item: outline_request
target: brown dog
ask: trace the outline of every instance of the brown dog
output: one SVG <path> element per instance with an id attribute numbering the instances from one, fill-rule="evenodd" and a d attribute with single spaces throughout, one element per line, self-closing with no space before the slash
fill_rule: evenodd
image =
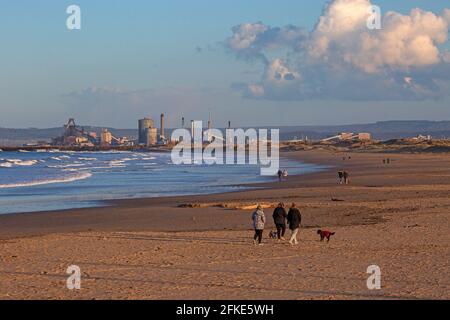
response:
<path id="1" fill-rule="evenodd" d="M 321 239 L 320 241 L 324 241 L 326 238 L 328 243 L 329 242 L 331 238 L 331 236 L 334 236 L 335 234 L 335 232 L 325 231 L 319 230 L 318 229 L 317 234 L 319 234 Z"/>

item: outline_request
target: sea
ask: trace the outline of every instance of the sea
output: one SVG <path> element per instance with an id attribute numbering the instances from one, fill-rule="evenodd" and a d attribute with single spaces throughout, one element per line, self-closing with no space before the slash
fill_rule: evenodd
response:
<path id="1" fill-rule="evenodd" d="M 69 152 L 43 150 L 35 152 L 20 151 L 16 152 L 0 152 L 0 214 L 23 213 L 104 206 L 108 204 L 107 200 L 210 194 L 238 191 L 248 189 L 243 184 L 275 181 L 277 177 L 261 176 L 259 165 L 207 165 L 203 164 L 185 165 L 172 165 L 170 153 L 128 152 Z M 290 176 L 316 172 L 326 168 L 321 166 L 281 158 L 281 168 L 288 170 Z"/>

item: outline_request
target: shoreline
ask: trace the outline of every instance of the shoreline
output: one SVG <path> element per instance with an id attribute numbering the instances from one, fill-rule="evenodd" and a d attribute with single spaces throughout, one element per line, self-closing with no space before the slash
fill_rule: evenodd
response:
<path id="1" fill-rule="evenodd" d="M 109 212 L 137 210 L 149 207 L 169 207 L 176 210 L 184 204 L 195 202 L 229 202 L 233 199 L 240 199 L 249 192 L 267 192 L 273 189 L 286 189 L 294 187 L 301 180 L 315 181 L 332 169 L 328 168 L 309 173 L 289 176 L 287 181 L 280 183 L 276 180 L 269 182 L 263 182 L 247 184 L 237 184 L 236 187 L 249 188 L 244 190 L 206 194 L 159 197 L 151 197 L 93 201 L 100 205 L 78 208 L 44 211 L 11 213 L 0 215 L 0 240 L 4 239 L 46 235 L 61 232 L 80 232 L 92 230 L 96 227 L 101 227 L 101 221 L 105 221 L 105 230 L 112 230 L 109 228 L 120 228 L 118 224 L 110 225 Z M 299 160 L 307 164 L 322 166 L 330 166 L 330 162 L 325 158 L 313 156 L 308 163 L 298 158 L 291 152 L 282 152 L 281 156 L 290 160 Z M 165 228 L 161 226 L 151 229 L 161 231 L 183 231 L 178 229 Z M 210 227 L 193 228 L 191 226 L 188 230 L 205 231 Z M 52 221 L 46 226 L 45 221 Z"/>
<path id="2" fill-rule="evenodd" d="M 148 196 L 133 198 L 102 199 L 81 201 L 82 202 L 90 203 L 85 206 L 61 209 L 35 211 L 23 212 L 12 212 L 0 214 L 0 216 L 5 215 L 21 215 L 36 214 L 60 212 L 61 213 L 87 209 L 103 208 L 120 207 L 122 203 L 142 200 L 159 199 L 175 199 L 187 197 L 204 197 L 223 194 L 229 194 L 269 188 L 277 181 L 277 177 L 267 177 L 266 181 L 247 183 L 244 182 L 228 185 L 221 186 L 225 189 L 239 188 L 242 190 L 231 191 L 223 190 L 210 193 L 189 193 L 178 195 L 157 196 L 153 197 Z M 289 177 L 291 179 L 294 177 L 314 174 L 330 170 L 330 168 L 324 167 L 320 164 L 313 163 L 299 162 L 299 164 L 306 165 L 311 167 L 310 172 L 299 174 L 294 174 Z M 13 189 L 17 187 L 32 187 L 42 185 L 47 185 L 57 183 L 62 183 L 64 180 L 56 180 L 53 182 L 34 182 L 27 184 L 19 185 L 10 187 L 9 189 Z M 289 152 L 282 153 L 282 158 L 289 160 L 296 161 L 299 160 L 289 156 Z M 85 174 L 89 177 L 81 177 L 73 178 L 74 180 L 83 180 L 92 176 L 89 172 Z M 72 182 L 69 179 L 63 182 Z"/>
<path id="3" fill-rule="evenodd" d="M 237 191 L 203 195 L 126 199 L 104 201 L 105 206 L 25 213 L 16 213 L 0 215 L 0 239 L 46 235 L 55 233 L 82 232 L 95 230 L 120 231 L 148 230 L 165 232 L 184 231 L 206 231 L 211 229 L 238 228 L 242 230 L 247 229 L 248 225 L 242 223 L 242 219 L 230 219 L 224 227 L 214 227 L 208 217 L 214 215 L 218 215 L 224 218 L 228 215 L 227 209 L 219 204 L 235 203 L 254 204 L 268 202 L 275 204 L 284 199 L 295 199 L 296 190 L 306 190 L 325 187 L 337 187 L 337 180 L 331 168 L 323 171 L 301 175 L 291 176 L 284 182 L 271 182 L 242 185 L 251 187 L 251 190 Z M 298 151 L 296 152 L 283 152 L 283 156 L 309 163 L 335 167 L 336 171 L 340 168 L 350 170 L 351 175 L 363 173 L 369 177 L 373 175 L 372 171 L 378 169 L 379 165 L 372 159 L 381 159 L 386 155 L 378 154 L 333 153 L 328 151 Z M 176 227 L 165 224 L 165 219 L 180 219 L 184 222 Z M 200 204 L 198 208 L 179 208 L 185 204 Z M 394 155 L 389 154 L 390 158 L 407 159 L 405 155 Z M 386 181 L 380 181 L 377 186 L 383 186 L 390 185 Z M 342 161 L 342 157 L 348 157 L 353 156 L 352 160 Z M 280 195 L 277 197 L 266 197 L 271 193 Z M 377 184 L 370 185 L 366 183 L 368 188 L 376 188 Z M 245 212 L 249 211 L 235 208 L 235 212 Z M 201 221 L 208 221 L 208 223 L 198 223 L 197 218 Z M 433 157 L 429 156 L 416 156 L 416 158 Z M 353 188 L 354 184 L 341 189 Z M 364 185 L 365 181 L 361 182 L 359 186 Z M 187 218 L 192 213 L 194 217 Z M 214 204 L 210 206 L 201 204 Z"/>

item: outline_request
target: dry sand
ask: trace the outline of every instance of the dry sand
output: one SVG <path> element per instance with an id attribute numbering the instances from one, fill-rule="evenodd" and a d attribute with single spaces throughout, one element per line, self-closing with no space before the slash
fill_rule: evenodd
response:
<path id="1" fill-rule="evenodd" d="M 345 154 L 314 151 L 289 153 L 288 156 L 311 162 L 336 166 L 327 172 L 289 178 L 289 182 L 258 185 L 263 189 L 221 195 L 116 201 L 112 207 L 45 213 L 0 216 L 0 299 L 368 299 L 450 299 L 449 259 L 450 169 L 450 155 Z M 252 211 L 239 209 L 258 202 L 271 204 L 280 201 L 297 202 L 302 210 L 304 225 L 300 233 L 300 244 L 297 248 L 265 238 L 263 247 L 253 247 L 250 217 Z M 82 290 L 69 291 L 66 287 L 66 268 L 77 264 L 82 270 Z M 372 291 L 367 288 L 367 266 L 377 264 L 382 270 L 382 291 Z M 350 171 L 352 184 L 348 186 L 337 186 L 336 171 L 342 168 Z M 335 231 L 336 235 L 329 244 L 320 242 L 316 233 L 318 227 Z M 268 230 L 273 228 L 270 209 L 265 209 L 269 222 Z M 384 165 L 381 159 L 392 158 L 392 164 Z M 194 208 L 179 208 L 182 204 Z"/>

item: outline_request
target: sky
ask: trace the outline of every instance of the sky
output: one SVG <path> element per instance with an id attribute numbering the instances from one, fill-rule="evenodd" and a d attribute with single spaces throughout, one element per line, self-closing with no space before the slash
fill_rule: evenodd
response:
<path id="1" fill-rule="evenodd" d="M 17 128 L 36 127 L 41 128 L 61 126 L 69 117 L 81 124 L 125 128 L 136 128 L 138 119 L 147 116 L 157 118 L 164 111 L 171 127 L 180 126 L 181 118 L 207 121 L 210 111 L 216 127 L 223 127 L 230 119 L 234 126 L 332 125 L 393 120 L 450 120 L 450 47 L 448 37 L 450 22 L 450 4 L 448 0 L 276 0 L 214 0 L 123 1 L 115 0 L 39 0 L 2 1 L 0 9 L 0 127 Z M 74 4 L 81 8 L 81 30 L 67 30 L 67 6 Z M 381 30 L 368 30 L 366 21 L 370 16 L 368 5 L 378 5 L 381 9 Z"/>

